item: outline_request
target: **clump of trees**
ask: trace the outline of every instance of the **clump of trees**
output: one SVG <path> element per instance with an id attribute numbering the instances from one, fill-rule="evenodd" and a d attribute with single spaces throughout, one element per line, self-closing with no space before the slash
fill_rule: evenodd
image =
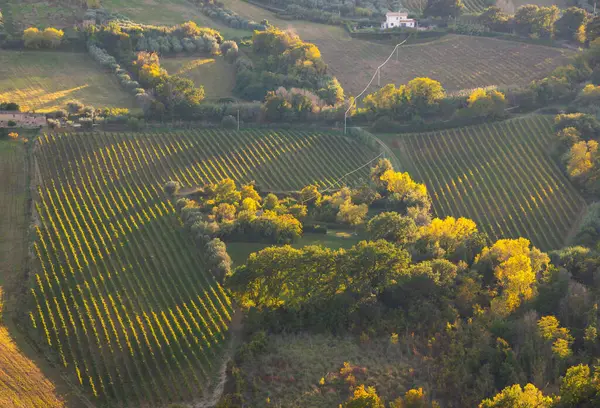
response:
<path id="1" fill-rule="evenodd" d="M 491 31 L 510 33 L 514 32 L 519 35 L 532 38 L 554 38 L 582 44 L 588 40 L 587 33 L 594 30 L 587 26 L 592 20 L 591 15 L 584 9 L 577 7 L 570 7 L 561 12 L 556 6 L 541 6 L 529 4 L 518 8 L 514 15 L 509 15 L 496 6 L 488 7 L 478 18 L 478 22 Z M 591 34 L 591 40 L 595 39 L 595 35 Z"/>
<path id="2" fill-rule="evenodd" d="M 428 0 L 425 8 L 423 12 L 424 16 L 435 17 L 440 17 L 444 18 L 453 17 L 457 17 L 464 12 L 465 7 L 462 0 Z"/>
<path id="3" fill-rule="evenodd" d="M 23 36 L 24 46 L 31 49 L 50 48 L 58 48 L 62 43 L 64 36 L 64 31 L 55 28 L 49 27 L 42 31 L 35 27 L 31 27 L 23 31 Z"/>
<path id="4" fill-rule="evenodd" d="M 302 234 L 302 225 L 300 219 L 306 216 L 306 207 L 289 198 L 280 201 L 274 194 L 270 194 L 263 198 L 256 192 L 253 185 L 243 185 L 239 191 L 234 181 L 230 179 L 225 179 L 217 183 L 203 186 L 197 200 L 186 198 L 177 199 L 176 206 L 186 227 L 197 242 L 207 242 L 212 239 L 217 238 L 227 241 L 238 241 L 280 243 L 294 243 Z M 164 189 L 166 193 L 172 196 L 178 187 L 172 182 L 168 182 Z"/>
<path id="5" fill-rule="evenodd" d="M 393 84 L 389 84 L 377 91 L 366 96 L 363 101 L 366 109 L 373 116 L 389 114 L 394 118 L 401 119 L 413 119 L 417 117 L 421 118 L 436 114 L 439 108 L 439 101 L 445 97 L 446 93 L 440 82 L 426 77 L 412 79 L 408 84 L 397 87 Z"/>
<path id="6" fill-rule="evenodd" d="M 252 59 L 240 57 L 236 63 L 236 83 L 235 92 L 245 99 L 262 101 L 269 91 L 274 91 L 280 87 L 291 88 L 299 88 L 310 91 L 330 105 L 343 101 L 344 97 L 342 88 L 337 80 L 327 74 L 327 65 L 323 62 L 319 49 L 313 44 L 304 42 L 296 35 L 270 26 L 266 31 L 255 32 L 252 39 Z"/>

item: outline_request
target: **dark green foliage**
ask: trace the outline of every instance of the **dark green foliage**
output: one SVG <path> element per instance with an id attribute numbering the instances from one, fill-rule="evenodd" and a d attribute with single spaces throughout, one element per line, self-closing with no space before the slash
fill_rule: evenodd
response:
<path id="1" fill-rule="evenodd" d="M 458 17 L 464 11 L 465 7 L 462 0 L 428 0 L 427 5 L 423 13 L 425 16 L 446 18 L 451 17 Z"/>
<path id="2" fill-rule="evenodd" d="M 554 36 L 555 26 L 555 22 L 558 20 L 560 11 L 557 6 L 545 7 L 540 7 L 536 5 L 526 5 L 519 8 L 515 14 L 514 19 L 514 26 L 517 33 L 526 36 L 532 36 L 544 38 L 551 38 Z"/>
<path id="3" fill-rule="evenodd" d="M 588 21 L 588 15 L 585 10 L 577 7 L 570 7 L 564 11 L 561 17 L 556 21 L 555 25 L 556 37 L 566 40 L 572 41 L 574 40 L 581 43 L 585 42 L 585 35 L 586 25 Z M 583 32 L 583 37 L 580 36 Z"/>
<path id="4" fill-rule="evenodd" d="M 20 110 L 20 106 L 16 103 L 12 102 L 0 102 L 0 111 L 18 111 Z"/>

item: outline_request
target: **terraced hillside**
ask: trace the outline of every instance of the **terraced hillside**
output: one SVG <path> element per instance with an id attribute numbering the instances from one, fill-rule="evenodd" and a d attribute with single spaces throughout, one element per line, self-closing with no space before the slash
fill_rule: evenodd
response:
<path id="1" fill-rule="evenodd" d="M 546 155 L 545 150 L 553 139 L 552 117 L 539 115 L 497 123 L 428 133 L 407 135 L 396 141 L 396 145 L 405 153 L 408 170 L 418 179 L 426 184 L 432 196 L 435 214 L 439 216 L 463 216 L 473 219 L 492 239 L 525 237 L 544 250 L 556 249 L 562 246 L 585 206 L 584 201 L 558 168 Z"/>
<path id="2" fill-rule="evenodd" d="M 35 201 L 38 220 L 34 250 L 38 260 L 37 272 L 32 279 L 30 317 L 33 330 L 41 345 L 96 398 L 118 405 L 140 406 L 151 400 L 155 405 L 198 398 L 208 389 L 214 372 L 221 364 L 232 313 L 231 303 L 221 286 L 204 268 L 203 254 L 194 249 L 182 229 L 170 202 L 163 197 L 162 186 L 167 180 L 179 180 L 183 186 L 193 186 L 230 177 L 242 182 L 256 180 L 259 187 L 280 190 L 297 189 L 310 182 L 330 187 L 342 176 L 377 156 L 348 140 L 331 134 L 255 131 L 237 133 L 204 130 L 191 132 L 139 134 L 74 134 L 46 135 L 40 138 L 35 152 L 40 180 L 39 195 Z M 350 175 L 350 181 L 368 177 L 368 167 Z"/>

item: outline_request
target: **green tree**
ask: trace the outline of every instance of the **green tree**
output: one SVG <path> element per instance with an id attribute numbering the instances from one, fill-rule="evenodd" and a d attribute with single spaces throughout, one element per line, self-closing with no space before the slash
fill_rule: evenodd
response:
<path id="1" fill-rule="evenodd" d="M 584 43 L 586 40 L 586 26 L 588 22 L 588 15 L 586 11 L 578 7 L 570 7 L 564 11 L 561 17 L 556 22 L 555 27 L 557 39 L 559 38 L 570 41 L 575 41 L 579 43 Z"/>
<path id="2" fill-rule="evenodd" d="M 590 408 L 600 406 L 600 377 L 597 372 L 592 375 L 588 365 L 581 364 L 569 368 L 562 379 L 560 389 L 560 401 L 557 407 L 582 408 Z"/>
<path id="3" fill-rule="evenodd" d="M 560 11 L 557 6 L 545 7 L 540 7 L 536 5 L 529 4 L 521 7 L 516 11 L 514 19 L 515 25 L 515 29 L 520 35 L 548 38 L 552 38 L 554 34 L 555 24 L 559 17 Z"/>
<path id="4" fill-rule="evenodd" d="M 417 227 L 414 220 L 412 218 L 403 216 L 395 212 L 384 212 L 373 217 L 367 224 L 367 229 L 370 239 L 375 240 L 384 239 L 388 241 L 397 243 L 401 245 L 405 245 L 415 242 L 417 235 Z"/>
<path id="5" fill-rule="evenodd" d="M 462 0 L 428 0 L 427 5 L 423 13 L 426 16 L 447 18 L 448 17 L 458 17 L 464 11 L 465 7 Z"/>
<path id="6" fill-rule="evenodd" d="M 340 205 L 339 210 L 336 216 L 337 221 L 346 224 L 355 226 L 358 225 L 363 224 L 368 211 L 368 207 L 366 204 L 356 205 L 352 203 L 351 199 L 347 199 Z"/>

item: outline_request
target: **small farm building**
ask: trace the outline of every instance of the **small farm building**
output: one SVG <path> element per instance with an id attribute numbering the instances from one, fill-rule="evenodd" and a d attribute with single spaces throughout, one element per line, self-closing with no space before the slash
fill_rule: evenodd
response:
<path id="1" fill-rule="evenodd" d="M 402 12 L 388 12 L 386 15 L 386 21 L 381 24 L 381 29 L 386 29 L 400 27 L 407 27 L 414 28 L 416 24 L 416 20 L 414 19 L 408 18 L 408 13 Z"/>

